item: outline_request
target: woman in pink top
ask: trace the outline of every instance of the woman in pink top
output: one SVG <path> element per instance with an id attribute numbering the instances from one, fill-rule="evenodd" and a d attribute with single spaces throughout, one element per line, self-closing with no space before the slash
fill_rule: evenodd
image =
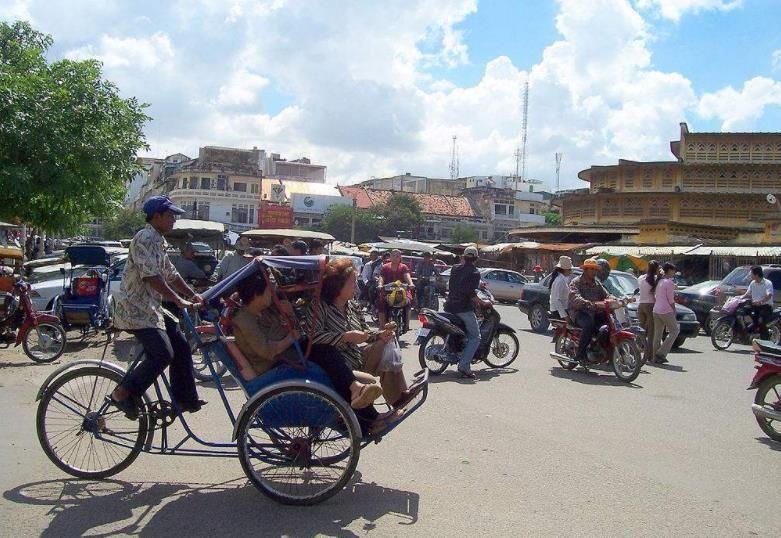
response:
<path id="1" fill-rule="evenodd" d="M 664 277 L 657 284 L 655 292 L 655 301 L 653 309 L 654 325 L 653 352 L 655 362 L 662 364 L 668 362 L 666 357 L 679 333 L 679 327 L 676 317 L 673 276 L 675 276 L 676 268 L 672 263 L 667 262 L 663 266 Z M 662 338 L 665 328 L 669 333 L 662 344 Z"/>
<path id="2" fill-rule="evenodd" d="M 652 359 L 652 350 L 654 338 L 654 327 L 653 308 L 655 301 L 654 292 L 660 276 L 660 263 L 656 260 L 651 260 L 648 265 L 647 273 L 639 279 L 638 321 L 640 325 L 644 330 L 646 334 L 646 344 L 644 350 L 644 361 L 647 362 Z"/>

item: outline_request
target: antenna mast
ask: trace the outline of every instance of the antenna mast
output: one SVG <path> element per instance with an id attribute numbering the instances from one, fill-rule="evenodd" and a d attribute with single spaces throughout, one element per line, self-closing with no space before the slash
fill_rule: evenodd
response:
<path id="1" fill-rule="evenodd" d="M 563 153 L 559 152 L 556 152 L 555 155 L 556 169 L 555 167 L 556 175 L 556 193 L 558 193 L 560 189 L 560 167 L 563 156 Z"/>
<path id="2" fill-rule="evenodd" d="M 528 110 L 529 90 L 528 77 L 524 84 L 523 99 L 523 110 L 521 132 L 521 148 L 520 157 L 516 159 L 520 161 L 520 178 L 523 182 L 526 178 L 526 165 L 527 143 Z M 517 189 L 517 179 L 518 175 L 516 173 L 516 191 Z"/>
<path id="3" fill-rule="evenodd" d="M 453 144 L 452 142 L 451 162 L 449 168 L 450 176 L 451 180 L 456 180 L 459 176 L 459 160 L 457 144 L 457 136 L 453 134 L 452 138 Z"/>

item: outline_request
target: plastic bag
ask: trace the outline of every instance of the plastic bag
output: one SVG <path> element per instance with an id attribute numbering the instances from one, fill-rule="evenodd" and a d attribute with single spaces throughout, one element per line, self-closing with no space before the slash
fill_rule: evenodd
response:
<path id="1" fill-rule="evenodd" d="M 383 354 L 379 369 L 382 372 L 397 372 L 402 370 L 403 366 L 401 352 L 398 341 L 394 338 L 386 344 L 383 351 Z"/>

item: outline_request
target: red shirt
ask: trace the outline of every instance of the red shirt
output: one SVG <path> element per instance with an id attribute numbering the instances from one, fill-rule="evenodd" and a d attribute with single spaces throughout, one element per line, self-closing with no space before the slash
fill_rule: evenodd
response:
<path id="1" fill-rule="evenodd" d="M 410 272 L 408 267 L 403 263 L 399 263 L 397 270 L 392 270 L 392 265 L 390 262 L 383 265 L 380 272 L 384 284 L 392 283 L 398 280 L 405 283 L 404 275 Z"/>

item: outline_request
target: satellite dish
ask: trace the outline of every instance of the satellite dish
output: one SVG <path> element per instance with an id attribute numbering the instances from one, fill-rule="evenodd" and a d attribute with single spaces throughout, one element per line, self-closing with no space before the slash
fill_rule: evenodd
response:
<path id="1" fill-rule="evenodd" d="M 770 204 L 774 205 L 777 203 L 777 199 L 775 195 L 773 194 L 768 194 L 766 197 L 767 202 Z"/>

